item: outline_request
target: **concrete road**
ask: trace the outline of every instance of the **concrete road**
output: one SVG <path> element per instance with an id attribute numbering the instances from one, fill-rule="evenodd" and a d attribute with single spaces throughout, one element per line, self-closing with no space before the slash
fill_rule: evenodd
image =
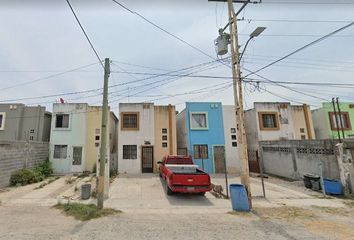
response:
<path id="1" fill-rule="evenodd" d="M 121 175 L 111 184 L 110 191 L 110 197 L 106 202 L 106 206 L 122 210 L 125 212 L 163 212 L 167 209 L 169 212 L 202 213 L 206 212 L 220 213 L 224 213 L 231 210 L 231 202 L 227 199 L 218 198 L 207 192 L 205 196 L 201 196 L 189 194 L 176 194 L 171 196 L 167 196 L 164 190 L 164 182 L 157 175 L 151 174 L 144 174 L 142 175 Z M 344 207 L 343 203 L 339 200 L 333 199 L 323 199 L 321 194 L 311 191 L 307 191 L 300 187 L 294 186 L 290 187 L 286 187 L 265 180 L 266 199 L 260 197 L 263 193 L 260 179 L 255 178 L 251 178 L 251 192 L 254 197 L 253 201 L 255 207 L 277 207 L 286 205 L 291 206 L 304 207 L 312 205 L 326 207 Z M 225 180 L 223 175 L 214 175 L 212 178 L 212 183 L 221 185 L 225 188 Z M 240 183 L 240 178 L 231 175 L 229 179 L 229 183 Z M 279 182 L 285 184 L 285 181 L 277 180 Z"/>

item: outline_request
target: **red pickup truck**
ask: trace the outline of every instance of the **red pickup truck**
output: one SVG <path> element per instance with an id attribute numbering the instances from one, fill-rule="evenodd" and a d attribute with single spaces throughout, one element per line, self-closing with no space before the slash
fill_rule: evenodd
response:
<path id="1" fill-rule="evenodd" d="M 193 164 L 193 159 L 189 156 L 174 156 L 168 155 L 163 158 L 163 161 L 159 161 L 160 166 L 159 169 L 160 177 L 165 180 L 166 192 L 169 196 L 175 192 L 188 193 L 197 193 L 203 196 L 206 192 L 211 190 L 211 183 L 210 176 L 206 173 Z"/>

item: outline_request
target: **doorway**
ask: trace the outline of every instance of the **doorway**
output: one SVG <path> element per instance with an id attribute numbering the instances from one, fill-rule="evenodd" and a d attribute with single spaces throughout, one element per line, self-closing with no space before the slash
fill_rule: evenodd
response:
<path id="1" fill-rule="evenodd" d="M 82 167 L 82 149 L 84 149 L 80 146 L 75 146 L 74 148 L 73 146 L 73 151 L 72 168 L 72 172 L 81 172 L 83 170 Z"/>
<path id="2" fill-rule="evenodd" d="M 213 146 L 213 151 L 214 163 L 215 173 L 225 173 L 225 147 L 223 146 Z"/>
<path id="3" fill-rule="evenodd" d="M 153 173 L 153 147 L 151 146 L 143 146 L 142 149 L 142 173 Z"/>

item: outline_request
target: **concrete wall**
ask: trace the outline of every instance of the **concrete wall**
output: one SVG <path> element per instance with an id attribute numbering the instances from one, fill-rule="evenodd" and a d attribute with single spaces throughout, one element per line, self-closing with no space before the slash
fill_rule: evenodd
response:
<path id="1" fill-rule="evenodd" d="M 323 165 L 323 177 L 331 179 L 339 179 L 339 173 L 337 161 L 334 154 L 334 142 L 330 140 L 290 140 L 286 141 L 262 141 L 259 143 L 260 149 L 260 157 L 262 157 L 264 169 L 265 172 L 271 174 L 291 179 L 300 179 L 304 173 L 312 173 L 320 175 L 320 161 Z"/>
<path id="2" fill-rule="evenodd" d="M 255 109 L 251 109 L 246 111 L 245 112 L 245 133 L 246 131 L 248 149 L 253 151 L 258 150 L 258 116 L 256 116 L 256 112 Z"/>
<path id="3" fill-rule="evenodd" d="M 189 147 L 188 138 L 189 138 L 188 134 L 188 130 L 186 124 L 187 123 L 186 116 L 186 109 L 183 110 L 183 111 L 178 114 L 176 118 L 177 118 L 176 122 L 177 128 L 177 148 L 180 149 L 187 149 L 187 151 L 189 150 L 188 147 Z"/>
<path id="4" fill-rule="evenodd" d="M 316 139 L 315 134 L 311 113 L 309 106 L 305 105 L 304 106 L 298 105 L 294 105 L 296 106 L 291 106 L 292 115 L 294 132 L 294 139 Z M 306 121 L 305 110 L 307 114 L 307 124 Z M 302 128 L 304 132 L 301 132 Z"/>
<path id="5" fill-rule="evenodd" d="M 151 103 L 120 103 L 119 108 L 120 118 L 118 130 L 118 171 L 121 173 L 142 173 L 142 165 L 141 154 L 142 148 L 147 142 L 151 143 L 147 146 L 155 146 L 154 127 L 154 105 Z M 139 130 L 122 130 L 121 126 L 122 124 L 121 114 L 125 112 L 139 112 Z M 123 145 L 137 145 L 137 159 L 123 159 Z"/>
<path id="6" fill-rule="evenodd" d="M 157 162 L 162 160 L 163 156 L 168 155 L 177 155 L 177 147 L 176 124 L 176 113 L 175 106 L 168 105 L 170 106 L 154 106 L 154 127 L 155 131 L 154 136 L 155 134 L 154 158 L 154 172 L 158 172 L 158 166 Z M 163 127 L 167 129 L 167 134 L 163 134 L 162 131 Z M 163 135 L 167 136 L 167 141 L 162 140 Z M 166 148 L 162 146 L 163 142 L 168 144 Z"/>
<path id="7" fill-rule="evenodd" d="M 50 153 L 49 159 L 53 164 L 54 171 L 57 173 L 83 172 L 81 171 L 85 170 L 86 148 L 85 146 L 86 142 L 87 120 L 88 105 L 83 103 L 54 103 L 53 106 L 52 129 L 51 130 Z M 69 114 L 69 128 L 55 128 L 57 114 Z M 55 145 L 67 145 L 67 159 L 53 159 Z M 73 157 L 73 146 L 79 147 L 83 147 L 82 156 L 82 161 L 81 165 L 76 166 L 72 165 Z M 91 171 L 93 169 L 88 169 Z"/>
<path id="8" fill-rule="evenodd" d="M 314 127 L 315 132 L 317 140 L 318 139 L 329 139 L 329 131 L 328 126 L 329 128 L 329 122 L 327 125 L 326 121 L 327 121 L 324 114 L 324 110 L 321 108 L 312 111 L 312 116 Z"/>
<path id="9" fill-rule="evenodd" d="M 237 133 L 238 132 L 232 133 L 230 128 L 235 128 L 237 132 L 236 122 L 235 107 L 233 106 L 224 106 L 226 105 L 222 106 L 223 118 L 224 129 L 225 143 L 225 152 L 226 162 L 227 168 L 229 173 L 240 173 L 241 169 L 241 164 L 239 159 L 238 146 L 236 147 L 232 146 L 232 142 L 236 142 L 237 144 L 237 140 L 232 140 L 232 135 L 235 135 L 237 139 Z"/>
<path id="10" fill-rule="evenodd" d="M 39 106 L 31 107 L 33 106 L 26 106 L 23 104 L 0 104 L 0 114 L 4 114 L 4 126 L 0 130 L 0 140 L 6 140 L 10 141 L 17 140 L 44 141 L 49 141 L 50 129 L 50 122 L 51 114 L 45 111 L 45 107 Z"/>
<path id="11" fill-rule="evenodd" d="M 27 168 L 31 168 L 36 166 L 42 163 L 48 159 L 49 148 L 49 144 L 46 142 L 36 142 L 14 141 L 0 141 L 0 188 L 5 187 L 9 185 L 9 180 L 12 172 L 21 169 L 25 167 L 27 162 Z"/>

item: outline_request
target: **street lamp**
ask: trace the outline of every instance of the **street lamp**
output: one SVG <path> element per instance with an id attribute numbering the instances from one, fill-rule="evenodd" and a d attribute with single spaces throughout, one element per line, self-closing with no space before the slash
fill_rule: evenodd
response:
<path id="1" fill-rule="evenodd" d="M 240 56 L 239 61 L 240 63 L 243 55 L 244 55 L 245 49 L 246 49 L 248 44 L 249 44 L 250 40 L 254 38 L 259 36 L 266 28 L 267 27 L 258 27 L 250 34 L 249 38 L 246 43 Z"/>

